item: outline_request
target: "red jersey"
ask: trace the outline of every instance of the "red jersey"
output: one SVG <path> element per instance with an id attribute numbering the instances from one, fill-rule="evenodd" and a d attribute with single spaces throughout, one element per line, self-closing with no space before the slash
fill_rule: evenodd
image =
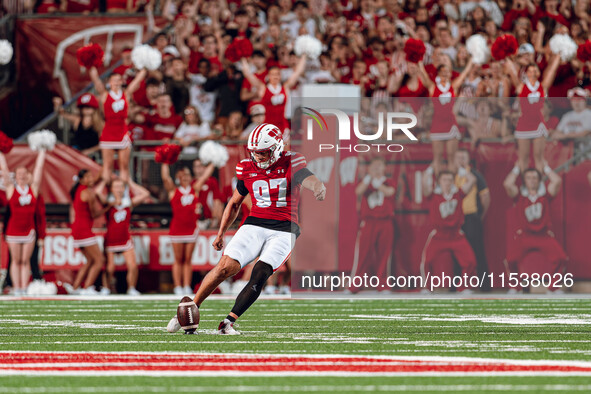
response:
<path id="1" fill-rule="evenodd" d="M 371 219 L 390 219 L 394 217 L 395 201 L 394 195 L 389 197 L 384 196 L 384 193 L 374 187 L 371 182 L 362 197 L 361 204 L 361 216 L 362 220 Z M 383 183 L 387 186 L 394 187 L 392 179 L 385 179 Z"/>
<path id="2" fill-rule="evenodd" d="M 539 81 L 532 85 L 526 80 L 519 95 L 519 100 L 521 111 L 521 115 L 516 126 L 516 132 L 536 132 L 543 122 L 542 110 L 544 105 L 544 101 L 545 93 Z"/>
<path id="3" fill-rule="evenodd" d="M 217 179 L 214 177 L 210 177 L 203 185 L 201 189 L 198 194 L 198 200 L 202 207 L 201 219 L 208 219 L 212 218 L 212 208 L 215 200 L 219 200 L 222 201 L 222 197 Z M 196 182 L 194 180 L 193 184 Z"/>
<path id="4" fill-rule="evenodd" d="M 198 212 L 198 196 L 192 186 L 186 188 L 180 187 L 176 189 L 173 197 L 170 202 L 172 210 L 172 217 L 169 234 L 172 236 L 190 236 L 196 234 L 197 225 L 197 221 L 199 217 Z"/>
<path id="5" fill-rule="evenodd" d="M 264 95 L 261 100 L 261 102 L 265 107 L 266 111 L 265 118 L 265 123 L 269 123 L 275 125 L 283 132 L 290 127 L 285 117 L 285 108 L 287 101 L 287 94 L 285 88 L 281 85 L 274 87 L 267 83 Z"/>
<path id="6" fill-rule="evenodd" d="M 514 199 L 517 211 L 519 229 L 531 233 L 545 233 L 550 229 L 551 221 L 549 210 L 550 195 L 546 193 L 546 189 L 544 184 L 541 184 L 535 196 L 530 196 L 527 190 L 522 186 L 520 192 Z"/>
<path id="7" fill-rule="evenodd" d="M 438 185 L 430 197 L 430 220 L 436 230 L 445 234 L 455 235 L 459 232 L 464 221 L 464 216 L 462 206 L 463 198 L 466 196 L 462 189 L 458 189 L 454 184 L 450 195 L 445 196 Z"/>
<path id="8" fill-rule="evenodd" d="M 146 116 L 146 123 L 151 129 L 151 138 L 148 138 L 153 140 L 172 139 L 176 131 L 183 121 L 180 116 L 171 111 L 171 115 L 165 118 L 161 116 L 156 113 L 155 114 Z"/>
<path id="9" fill-rule="evenodd" d="M 105 123 L 103 130 L 100 137 L 100 142 L 121 142 L 127 134 L 128 104 L 123 89 L 117 94 L 110 90 L 104 103 L 103 108 Z"/>
<path id="10" fill-rule="evenodd" d="M 81 196 L 82 192 L 87 189 L 87 186 L 79 185 L 76 191 L 73 203 L 74 216 L 74 220 L 71 225 L 72 235 L 75 240 L 82 240 L 95 237 L 92 232 L 93 220 L 89 204 L 90 203 L 82 201 Z"/>
<path id="11" fill-rule="evenodd" d="M 420 99 L 423 97 L 428 97 L 429 93 L 419 77 L 418 82 L 418 86 L 416 90 L 411 90 L 406 84 L 400 87 L 394 96 L 400 98 L 399 102 L 404 103 L 408 103 L 416 114 L 420 109 L 424 102 L 424 99 Z"/>
<path id="12" fill-rule="evenodd" d="M 434 91 L 432 96 L 433 108 L 433 119 L 438 120 L 431 125 L 431 138 L 434 139 L 433 134 L 440 134 L 449 135 L 450 137 L 459 136 L 459 132 L 457 128 L 455 116 L 453 113 L 453 109 L 455 93 L 450 81 L 445 86 L 441 84 L 438 76 L 436 79 Z"/>
<path id="13" fill-rule="evenodd" d="M 250 159 L 244 159 L 237 164 L 236 171 L 238 182 L 237 189 L 243 195 L 250 194 L 253 201 L 251 212 L 245 224 L 249 224 L 249 219 L 254 218 L 281 221 L 288 221 L 298 224 L 298 207 L 301 184 L 293 185 L 292 180 L 295 174 L 306 167 L 305 157 L 299 153 L 287 151 L 283 153 L 277 161 L 267 169 L 261 169 Z"/>
<path id="14" fill-rule="evenodd" d="M 125 246 L 131 239 L 129 228 L 130 230 L 131 216 L 131 207 L 122 205 L 120 206 L 115 206 L 110 208 L 106 215 L 107 228 L 105 238 L 105 247 L 118 246 Z"/>
<path id="15" fill-rule="evenodd" d="M 10 209 L 10 217 L 7 225 L 6 236 L 21 237 L 29 235 L 35 228 L 35 213 L 37 200 L 29 186 L 28 185 L 23 189 L 16 185 L 12 196 L 8 202 Z"/>
<path id="16" fill-rule="evenodd" d="M 337 62 L 336 67 L 340 73 L 342 77 L 348 76 L 351 74 L 352 68 L 355 61 L 355 56 L 353 56 L 347 59 L 341 59 Z"/>

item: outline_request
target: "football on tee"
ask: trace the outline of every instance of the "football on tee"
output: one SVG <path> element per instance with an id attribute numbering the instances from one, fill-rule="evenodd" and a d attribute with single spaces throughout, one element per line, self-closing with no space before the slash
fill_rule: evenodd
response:
<path id="1" fill-rule="evenodd" d="M 192 298 L 184 296 L 178 306 L 177 311 L 177 315 L 178 321 L 185 333 L 194 333 L 198 326 L 199 322 L 199 310 Z"/>

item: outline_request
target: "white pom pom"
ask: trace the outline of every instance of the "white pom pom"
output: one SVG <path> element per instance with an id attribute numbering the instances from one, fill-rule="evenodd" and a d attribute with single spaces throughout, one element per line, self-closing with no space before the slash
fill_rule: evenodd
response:
<path id="1" fill-rule="evenodd" d="M 466 48 L 472 57 L 473 62 L 477 64 L 483 64 L 487 63 L 490 58 L 491 54 L 490 49 L 487 44 L 486 40 L 483 36 L 479 34 L 475 34 L 468 38 L 466 42 Z"/>
<path id="2" fill-rule="evenodd" d="M 148 45 L 141 45 L 134 48 L 131 53 L 132 61 L 136 69 L 141 69 L 145 68 L 149 70 L 155 70 L 159 68 L 162 61 L 162 57 L 160 52 L 156 49 Z"/>
<path id="3" fill-rule="evenodd" d="M 50 151 L 54 149 L 57 139 L 55 133 L 49 130 L 44 129 L 40 131 L 29 133 L 28 140 L 29 146 L 32 150 L 36 151 L 41 150 L 48 150 Z"/>
<path id="4" fill-rule="evenodd" d="M 295 40 L 294 51 L 297 56 L 301 56 L 303 54 L 307 55 L 311 59 L 317 59 L 322 52 L 322 43 L 317 39 L 309 35 L 301 35 Z"/>
<path id="5" fill-rule="evenodd" d="M 11 60 L 13 55 L 13 49 L 12 45 L 9 41 L 5 40 L 0 40 L 0 65 L 4 65 L 8 64 Z"/>
<path id="6" fill-rule="evenodd" d="M 199 157 L 201 161 L 205 164 L 213 163 L 216 167 L 220 168 L 224 166 L 227 162 L 229 158 L 228 152 L 226 148 L 218 143 L 211 141 L 205 141 L 201 146 L 199 150 Z"/>
<path id="7" fill-rule="evenodd" d="M 555 54 L 560 55 L 562 61 L 569 61 L 575 56 L 577 52 L 578 46 L 571 37 L 565 34 L 556 34 L 550 39 L 549 44 L 551 51 Z"/>

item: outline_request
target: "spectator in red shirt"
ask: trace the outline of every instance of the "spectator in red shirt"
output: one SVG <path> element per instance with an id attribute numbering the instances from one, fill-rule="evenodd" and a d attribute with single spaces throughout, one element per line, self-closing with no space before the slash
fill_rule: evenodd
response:
<path id="1" fill-rule="evenodd" d="M 182 118 L 174 113 L 170 94 L 164 93 L 158 96 L 156 100 L 156 113 L 146 116 L 146 125 L 151 128 L 151 136 L 150 140 L 160 140 L 164 142 L 172 139 L 176 131 L 182 122 Z"/>

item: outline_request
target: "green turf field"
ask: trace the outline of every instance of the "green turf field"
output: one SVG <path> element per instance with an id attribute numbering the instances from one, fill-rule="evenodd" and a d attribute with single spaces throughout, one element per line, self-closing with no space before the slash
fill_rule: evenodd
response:
<path id="1" fill-rule="evenodd" d="M 0 301 L 0 351 L 65 352 L 159 352 L 273 354 L 286 355 L 334 355 L 420 357 L 429 356 L 524 360 L 554 360 L 591 361 L 591 300 L 585 299 L 396 299 L 362 300 L 260 300 L 239 320 L 241 336 L 213 335 L 218 324 L 232 306 L 233 300 L 208 300 L 201 307 L 201 322 L 198 335 L 168 334 L 165 325 L 175 312 L 178 301 L 157 299 L 113 300 L 107 298 L 99 300 L 57 301 Z M 393 376 L 316 376 L 312 373 L 301 376 L 247 376 L 243 377 L 211 376 L 84 376 L 84 371 L 72 376 L 38 376 L 4 375 L 0 366 L 0 392 L 220 392 L 227 386 L 229 392 L 359 392 L 370 391 L 393 392 L 591 392 L 591 375 L 577 374 L 545 376 L 447 376 L 432 374 Z"/>

